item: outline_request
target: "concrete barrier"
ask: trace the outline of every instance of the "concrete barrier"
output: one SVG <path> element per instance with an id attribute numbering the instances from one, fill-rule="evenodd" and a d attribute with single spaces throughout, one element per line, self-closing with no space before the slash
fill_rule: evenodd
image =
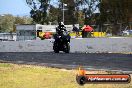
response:
<path id="1" fill-rule="evenodd" d="M 86 39 L 81 39 L 73 40 L 71 43 L 71 51 L 80 52 L 89 52 L 87 53 L 91 52 L 92 53 L 99 52 L 103 53 L 102 52 L 106 53 L 109 52 L 115 53 L 128 52 L 132 52 L 132 38 L 88 38 Z"/>
<path id="2" fill-rule="evenodd" d="M 70 44 L 71 48 L 70 52 L 83 52 L 94 53 L 98 52 L 103 53 L 101 52 L 108 53 L 106 52 L 118 53 L 125 52 L 123 53 L 128 52 L 132 52 L 132 38 L 87 38 L 81 39 L 81 38 L 79 39 L 71 39 L 71 43 Z M 53 47 L 52 49 L 53 43 L 54 40 L 34 40 L 32 41 L 12 41 L 0 42 L 0 52 L 53 52 Z"/>

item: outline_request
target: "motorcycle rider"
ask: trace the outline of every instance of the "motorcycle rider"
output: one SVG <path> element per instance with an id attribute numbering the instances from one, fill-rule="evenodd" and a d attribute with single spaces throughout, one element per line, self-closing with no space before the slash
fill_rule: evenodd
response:
<path id="1" fill-rule="evenodd" d="M 56 40 L 58 36 L 62 36 L 60 37 L 66 38 L 66 36 L 69 40 L 70 43 L 70 37 L 67 30 L 66 31 L 66 27 L 65 27 L 63 22 L 59 22 L 59 25 L 56 29 L 56 35 L 54 36 Z"/>
<path id="2" fill-rule="evenodd" d="M 56 33 L 59 35 L 61 35 L 62 31 L 63 31 L 67 32 L 66 27 L 65 27 L 63 22 L 59 22 L 59 25 L 56 29 Z"/>
<path id="3" fill-rule="evenodd" d="M 54 36 L 55 42 L 54 40 L 53 49 L 55 53 L 59 53 L 59 51 L 64 51 L 65 53 L 69 53 L 70 49 L 70 44 L 69 46 L 70 40 L 70 36 L 67 30 L 66 31 L 66 27 L 65 27 L 63 22 L 60 22 L 58 27 L 56 29 L 56 34 Z"/>

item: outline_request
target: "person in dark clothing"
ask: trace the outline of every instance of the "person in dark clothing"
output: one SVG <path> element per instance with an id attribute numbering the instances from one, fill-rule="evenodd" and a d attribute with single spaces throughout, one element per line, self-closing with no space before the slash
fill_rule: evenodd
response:
<path id="1" fill-rule="evenodd" d="M 79 30 L 74 24 L 73 26 L 73 30 L 72 31 L 76 33 L 76 37 L 80 36 L 79 35 Z"/>
<path id="2" fill-rule="evenodd" d="M 66 27 L 65 27 L 63 22 L 60 22 L 58 27 L 56 29 L 56 34 L 54 36 L 55 39 L 58 39 L 58 36 L 60 36 L 65 39 L 68 38 L 68 39 L 70 43 L 70 38 L 71 38 L 67 30 L 66 31 Z"/>
<path id="3" fill-rule="evenodd" d="M 60 35 L 61 35 L 62 31 L 63 31 L 67 32 L 66 27 L 65 27 L 63 22 L 60 22 L 58 27 L 56 29 L 56 33 Z"/>

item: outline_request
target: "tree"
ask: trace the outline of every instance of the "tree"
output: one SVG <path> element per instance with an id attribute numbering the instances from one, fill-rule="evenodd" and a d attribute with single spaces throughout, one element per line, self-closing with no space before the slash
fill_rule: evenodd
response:
<path id="1" fill-rule="evenodd" d="M 13 15 L 9 14 L 5 14 L 2 16 L 0 16 L 0 32 L 15 32 L 16 28 L 15 29 L 16 24 L 31 24 L 32 23 L 32 19 L 31 18 L 26 16 L 20 17 L 19 16 L 15 17 Z"/>
<path id="2" fill-rule="evenodd" d="M 63 5 L 64 7 L 64 15 L 65 13 L 64 18 L 64 23 L 66 24 L 70 24 L 77 23 L 77 18 L 76 20 L 77 17 L 75 15 L 75 4 L 74 0 L 58 0 L 59 4 L 58 10 L 59 12 L 58 17 L 58 21 L 63 21 Z M 67 4 L 67 6 L 64 5 Z"/>
<path id="3" fill-rule="evenodd" d="M 84 25 L 85 17 L 84 19 L 85 15 L 82 11 L 78 11 L 77 14 L 79 26 L 80 24 L 81 26 Z"/>
<path id="4" fill-rule="evenodd" d="M 0 32 L 9 32 L 13 30 L 13 26 L 14 22 L 13 24 L 14 20 L 15 20 L 13 16 L 9 14 L 4 14 L 6 15 L 0 16 Z"/>
<path id="5" fill-rule="evenodd" d="M 48 9 L 50 5 L 49 2 L 50 4 L 50 0 L 26 0 L 27 3 L 31 9 L 30 14 L 31 14 L 31 18 L 33 18 L 33 20 L 35 23 L 46 24 L 44 23 L 48 24 L 48 20 L 49 22 L 48 17 Z"/>
<path id="6" fill-rule="evenodd" d="M 67 9 L 65 12 L 65 24 L 73 24 L 81 22 L 79 21 L 85 19 L 84 22 L 85 20 L 84 24 L 91 24 L 92 22 L 90 21 L 93 21 L 94 17 L 93 16 L 94 12 L 97 8 L 98 4 L 96 4 L 100 1 L 98 0 L 69 0 L 71 1 L 67 0 L 60 0 L 60 2 L 61 8 L 60 6 L 61 10 L 63 6 L 63 3 L 67 4 L 66 10 Z M 80 13 L 83 14 L 80 12 L 83 12 L 84 16 L 83 18 L 80 18 Z M 61 17 L 62 19 L 62 16 Z"/>
<path id="7" fill-rule="evenodd" d="M 24 24 L 32 24 L 33 22 L 32 23 L 32 18 L 31 18 L 27 16 L 19 17 L 21 16 L 18 16 L 14 17 L 15 21 L 14 19 L 13 26 L 13 32 L 17 31 L 16 30 L 16 25 L 21 24 L 19 25 Z"/>
<path id="8" fill-rule="evenodd" d="M 63 15 L 62 17 L 63 13 L 62 15 L 63 11 L 62 13 L 64 3 L 67 4 L 66 8 L 64 9 L 67 9 L 63 12 L 65 12 L 65 17 L 64 15 L 65 22 L 63 23 L 68 24 L 74 24 L 79 22 L 78 19 L 79 13 L 78 15 L 79 7 L 76 2 L 75 0 L 58 0 L 59 4 L 59 7 L 55 7 L 55 6 L 50 4 L 50 0 L 26 0 L 27 3 L 31 9 L 30 14 L 31 14 L 31 18 L 33 18 L 34 23 L 45 24 L 45 23 L 48 24 L 49 22 L 62 21 Z"/>
<path id="9" fill-rule="evenodd" d="M 99 4 L 99 0 L 76 0 L 77 4 L 77 5 L 82 7 L 81 10 L 82 8 L 84 15 L 85 13 L 84 17 L 85 15 L 84 19 L 85 17 L 84 24 L 92 24 L 92 23 L 95 19 L 94 14 L 96 13 L 94 13 L 99 7 L 98 2 Z"/>
<path id="10" fill-rule="evenodd" d="M 99 22 L 100 24 L 107 23 L 112 24 L 113 30 L 112 29 L 113 34 L 118 35 L 116 34 L 120 31 L 119 28 L 120 30 L 119 26 L 121 26 L 118 24 L 128 24 L 129 20 L 129 16 L 131 7 L 131 0 L 101 0 L 100 3 L 100 18 Z"/>
<path id="11" fill-rule="evenodd" d="M 23 18 L 18 16 L 16 17 L 15 18 L 14 24 L 25 24 L 25 22 Z"/>
<path id="12" fill-rule="evenodd" d="M 55 7 L 55 6 L 50 4 L 50 0 L 26 0 L 27 3 L 31 9 L 30 15 L 31 13 L 31 18 L 33 18 L 34 23 L 45 24 L 45 23 L 48 24 L 50 20 L 51 21 L 62 21 L 62 13 L 63 5 L 64 3 L 67 4 L 66 10 L 67 9 L 66 11 L 65 9 L 65 24 L 69 24 L 78 23 L 78 19 L 77 21 L 78 15 L 76 13 L 75 8 L 76 6 L 74 5 L 76 5 L 74 0 L 69 0 L 71 1 L 67 0 L 58 0 L 59 4 L 59 7 Z"/>
<path id="13" fill-rule="evenodd" d="M 60 12 L 58 8 L 52 5 L 50 5 L 49 13 L 48 18 L 51 23 L 52 21 L 52 24 L 57 24 L 58 22 L 58 17 L 60 13 Z"/>

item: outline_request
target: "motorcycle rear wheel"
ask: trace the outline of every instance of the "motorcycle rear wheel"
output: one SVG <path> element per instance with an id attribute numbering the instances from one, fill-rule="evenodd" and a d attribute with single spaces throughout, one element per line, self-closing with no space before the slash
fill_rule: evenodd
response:
<path id="1" fill-rule="evenodd" d="M 65 53 L 69 53 L 70 51 L 70 44 L 68 43 L 64 45 L 64 51 Z"/>
<path id="2" fill-rule="evenodd" d="M 58 44 L 55 42 L 54 41 L 53 49 L 55 53 L 59 53 Z"/>

